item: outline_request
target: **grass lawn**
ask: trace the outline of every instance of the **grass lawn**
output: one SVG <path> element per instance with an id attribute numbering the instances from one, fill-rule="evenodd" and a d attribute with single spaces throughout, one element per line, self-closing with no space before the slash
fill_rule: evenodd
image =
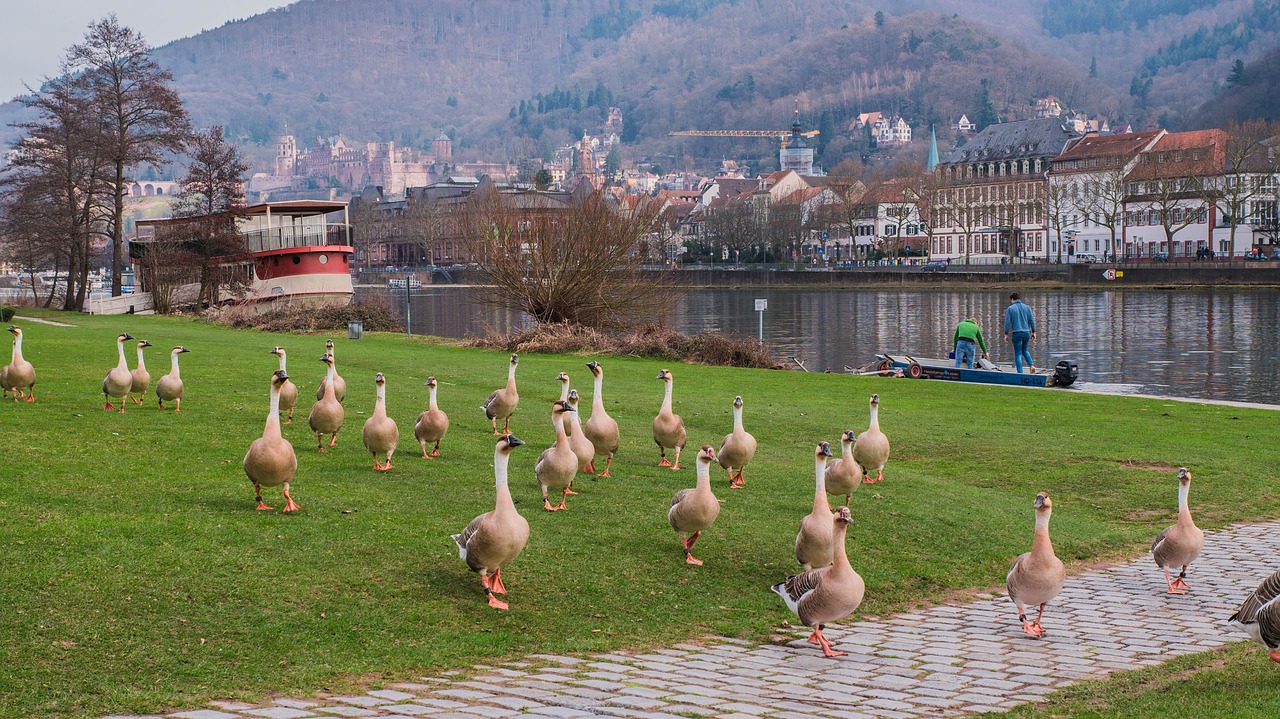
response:
<path id="1" fill-rule="evenodd" d="M 1054 694 L 1043 705 L 1024 705 L 1006 714 L 992 714 L 985 717 L 1079 719 L 1271 719 L 1277 715 L 1277 701 L 1280 697 L 1280 670 L 1259 645 L 1247 642 L 1216 651 L 1180 657 L 1160 666 L 1116 675 L 1108 679 L 1083 683 Z"/>
<path id="2" fill-rule="evenodd" d="M 317 455 L 305 421 L 322 369 L 323 337 L 268 335 L 175 318 L 41 314 L 78 325 L 71 329 L 24 322 L 26 356 L 37 368 L 36 404 L 0 405 L 0 431 L 5 454 L 0 506 L 0 716 L 88 716 L 194 706 L 206 699 L 331 690 L 538 652 L 581 652 L 646 646 L 711 633 L 763 640 L 789 613 L 767 587 L 798 568 L 791 551 L 799 519 L 811 509 L 813 446 L 868 423 L 867 396 L 880 392 L 882 426 L 894 446 L 885 481 L 855 493 L 848 551 L 869 589 L 858 617 L 895 611 L 1001 584 L 1011 559 L 1031 545 L 1033 494 L 1047 489 L 1055 502 L 1053 533 L 1059 557 L 1076 565 L 1138 554 L 1175 517 L 1177 464 L 1193 468 L 1192 505 L 1202 528 L 1278 516 L 1280 495 L 1275 488 L 1274 412 L 1139 399 L 934 382 L 675 365 L 675 410 L 684 417 L 691 443 L 681 473 L 659 469 L 649 427 L 662 399 L 658 360 L 603 358 L 607 407 L 621 426 L 624 442 L 611 479 L 580 482 L 567 512 L 543 512 L 531 465 L 552 439 L 549 405 L 559 394 L 558 371 L 568 371 L 589 408 L 591 387 L 583 356 L 522 355 L 518 375 L 522 399 L 512 430 L 529 444 L 512 454 L 512 487 L 533 532 L 529 546 L 504 575 L 512 610 L 491 611 L 448 536 L 493 505 L 492 436 L 479 405 L 506 377 L 507 355 L 375 335 L 356 342 L 337 338 L 337 368 L 348 382 L 347 423 L 334 453 Z M 745 398 L 745 424 L 761 445 L 742 491 L 729 491 L 723 473 L 713 475 L 724 510 L 696 547 L 705 567 L 688 568 L 665 516 L 671 494 L 694 483 L 693 449 L 729 432 L 733 395 Z M 240 461 L 265 420 L 274 344 L 286 345 L 301 404 L 294 424 L 283 428 L 300 455 L 293 493 L 303 511 L 283 516 L 278 489 L 263 490 L 275 512 L 257 512 Z M 124 415 L 102 412 L 101 380 L 116 360 L 114 338 L 122 330 L 155 344 L 147 356 L 153 379 L 167 371 L 168 349 L 181 343 L 186 394 L 182 414 L 131 405 Z M 391 473 L 375 473 L 359 432 L 372 408 L 377 371 L 386 373 L 389 414 L 399 422 L 402 441 Z M 428 399 L 424 379 L 439 377 L 439 401 L 452 423 L 438 460 L 420 460 L 411 424 Z"/>

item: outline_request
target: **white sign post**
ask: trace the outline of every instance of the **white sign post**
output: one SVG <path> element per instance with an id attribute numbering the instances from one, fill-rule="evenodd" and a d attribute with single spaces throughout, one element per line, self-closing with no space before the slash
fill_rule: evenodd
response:
<path id="1" fill-rule="evenodd" d="M 759 321 L 758 340 L 763 344 L 763 315 L 767 308 L 767 299 L 755 299 L 755 309 L 759 314 Z"/>

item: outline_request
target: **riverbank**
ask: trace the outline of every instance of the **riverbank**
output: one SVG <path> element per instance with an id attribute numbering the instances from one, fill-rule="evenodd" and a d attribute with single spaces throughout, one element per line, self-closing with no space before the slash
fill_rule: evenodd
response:
<path id="1" fill-rule="evenodd" d="M 1196 521 L 1207 529 L 1278 516 L 1280 501 L 1268 487 L 1275 452 L 1258 437 L 1275 415 L 1259 410 L 1063 392 L 1018 393 L 947 383 L 707 367 L 604 357 L 607 409 L 623 428 L 622 448 L 610 479 L 580 480 L 567 512 L 543 513 L 531 465 L 552 439 L 548 406 L 560 393 L 556 373 L 566 370 L 589 404 L 585 356 L 522 354 L 517 377 L 522 401 L 511 427 L 528 445 L 512 455 L 512 488 L 533 530 L 529 547 L 504 575 L 511 611 L 492 612 L 448 537 L 493 504 L 493 437 L 478 404 L 505 380 L 508 355 L 374 333 L 354 342 L 337 337 L 337 370 L 347 379 L 346 424 L 333 453 L 318 455 L 304 422 L 322 365 L 324 338 L 234 330 L 186 318 L 74 316 L 75 327 L 25 325 L 24 351 L 38 372 L 37 403 L 0 406 L 8 456 L 24 481 L 0 484 L 0 598 L 11 610 L 0 616 L 0 716 L 87 716 L 188 707 L 238 694 L 338 692 L 377 679 L 395 680 L 544 652 L 577 654 L 669 644 L 710 633 L 763 641 L 790 615 L 767 587 L 798 568 L 791 553 L 797 522 L 812 506 L 814 444 L 867 425 L 866 397 L 881 394 L 881 422 L 894 447 L 885 482 L 855 492 L 849 555 L 869 587 L 857 619 L 966 596 L 1000 583 L 1012 558 L 1030 546 L 1033 496 L 1043 489 L 1055 497 L 1054 542 L 1059 554 L 1077 570 L 1097 561 L 1137 556 L 1174 516 L 1177 463 L 1194 468 Z M 722 471 L 712 474 L 724 510 L 697 546 L 705 567 L 688 568 L 665 516 L 670 495 L 693 484 L 693 448 L 728 433 L 733 395 L 745 397 L 745 425 L 761 443 L 742 490 L 729 491 Z M 283 516 L 277 489 L 263 492 L 277 512 L 257 512 L 239 461 L 264 424 L 273 345 L 287 346 L 301 401 L 294 423 L 283 428 L 300 455 L 293 495 L 303 510 Z M 181 415 L 129 404 L 125 414 L 103 413 L 99 389 L 122 330 L 156 345 L 147 357 L 154 378 L 167 367 L 167 349 L 181 343 L 185 392 Z M 674 410 L 683 416 L 691 440 L 679 473 L 659 468 L 649 428 L 662 396 L 655 374 L 666 365 L 675 373 Z M 373 373 L 386 373 L 388 413 L 399 422 L 402 440 L 391 473 L 376 473 L 357 431 L 373 410 Z M 437 460 L 422 460 L 410 435 L 414 416 L 426 406 L 425 376 L 439 377 L 439 401 L 453 422 Z M 41 319 L 67 319 L 59 313 L 34 312 Z"/>

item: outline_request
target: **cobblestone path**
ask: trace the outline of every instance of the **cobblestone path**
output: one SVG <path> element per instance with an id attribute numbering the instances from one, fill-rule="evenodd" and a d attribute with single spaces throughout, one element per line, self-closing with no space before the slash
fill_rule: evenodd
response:
<path id="1" fill-rule="evenodd" d="M 755 645 L 735 639 L 713 638 L 642 654 L 620 652 L 589 657 L 534 655 L 524 661 L 405 683 L 357 696 L 324 696 L 302 699 L 280 698 L 261 705 L 214 701 L 209 708 L 165 714 L 174 719 L 288 719 L 354 717 L 456 719 L 504 719 L 524 714 L 531 719 L 578 719 L 592 716 L 741 719 L 901 718 L 947 716 L 1012 708 L 1080 680 L 1155 664 L 1177 655 L 1203 651 L 1246 638 L 1225 621 L 1242 599 L 1280 563 L 1280 523 L 1236 526 L 1207 536 L 1204 552 L 1189 574 L 1190 595 L 1167 596 L 1162 575 L 1148 556 L 1113 568 L 1072 576 L 1045 616 L 1046 635 L 1037 641 L 1024 636 L 1007 596 L 987 597 L 961 605 L 937 606 L 921 612 L 827 627 L 826 636 L 848 656 L 829 659 L 802 639 L 808 631 L 792 630 L 799 638 L 784 645 Z"/>

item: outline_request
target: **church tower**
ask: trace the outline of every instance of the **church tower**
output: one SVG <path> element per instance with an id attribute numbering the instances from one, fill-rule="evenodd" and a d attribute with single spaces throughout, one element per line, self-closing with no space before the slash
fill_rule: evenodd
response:
<path id="1" fill-rule="evenodd" d="M 296 138 L 291 135 L 282 135 L 278 140 L 274 175 L 278 177 L 293 177 L 296 171 L 298 154 L 297 149 Z"/>

